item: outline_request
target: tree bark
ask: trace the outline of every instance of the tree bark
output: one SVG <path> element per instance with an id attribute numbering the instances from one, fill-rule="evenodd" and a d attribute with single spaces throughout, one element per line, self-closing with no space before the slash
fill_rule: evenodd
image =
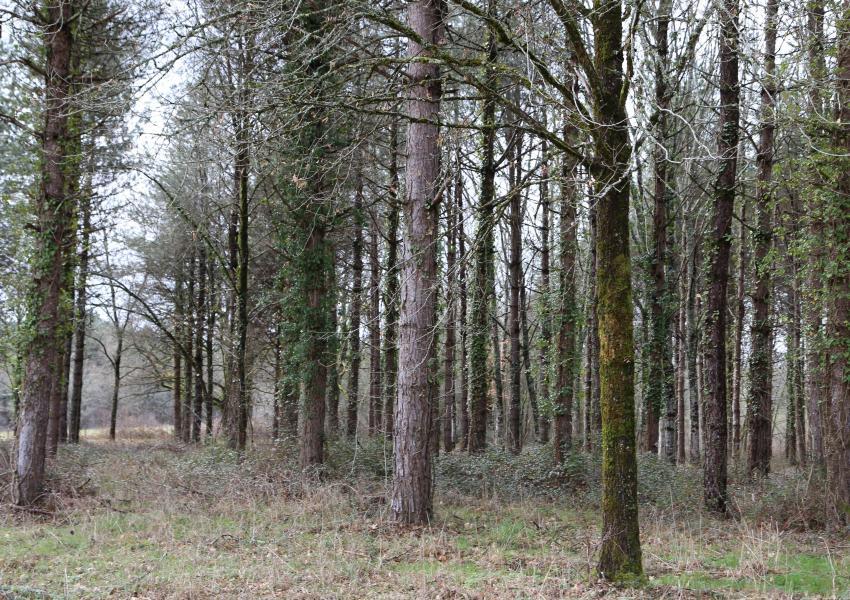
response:
<path id="1" fill-rule="evenodd" d="M 456 398 L 455 356 L 456 352 L 456 304 L 454 280 L 456 269 L 456 257 L 457 221 L 456 204 L 453 198 L 447 204 L 446 208 L 447 230 L 447 251 L 446 272 L 447 276 L 446 299 L 446 330 L 444 348 L 444 360 L 443 399 L 444 409 L 442 423 L 443 448 L 447 453 L 452 450 L 455 442 L 454 433 Z"/>
<path id="2" fill-rule="evenodd" d="M 362 220 L 363 204 L 362 179 L 358 178 L 357 189 L 355 195 L 354 212 L 355 228 L 352 246 L 352 270 L 353 276 L 350 303 L 349 341 L 348 348 L 350 356 L 346 411 L 346 435 L 351 438 L 355 437 L 358 421 L 359 376 L 361 359 L 360 350 L 360 333 L 361 323 L 363 257 L 362 253 L 363 239 L 363 224 Z"/>
<path id="3" fill-rule="evenodd" d="M 486 446 L 487 415 L 489 402 L 489 370 L 487 364 L 491 322 L 490 306 L 494 285 L 494 232 L 495 174 L 496 100 L 491 92 L 486 92 L 483 99 L 481 132 L 482 136 L 481 190 L 477 211 L 477 225 L 474 249 L 474 269 L 469 359 L 470 393 L 468 452 L 482 452 Z M 495 67 L 497 52 L 495 35 L 488 29 L 487 48 L 487 90 L 495 89 L 496 78 Z M 488 15 L 495 18 L 495 0 L 488 0 Z"/>
<path id="4" fill-rule="evenodd" d="M 552 318 L 550 274 L 550 227 L 551 203 L 549 191 L 548 146 L 543 140 L 541 150 L 540 204 L 542 213 L 541 222 L 541 261 L 540 265 L 541 279 L 540 289 L 541 303 L 541 333 L 539 359 L 540 371 L 540 396 L 543 407 L 540 411 L 538 428 L 540 442 L 546 444 L 549 438 L 549 430 L 547 414 L 549 410 L 550 396 L 550 369 L 549 356 L 552 344 Z"/>
<path id="5" fill-rule="evenodd" d="M 41 182 L 35 205 L 37 231 L 33 243 L 32 278 L 34 283 L 28 297 L 29 311 L 32 321 L 24 347 L 25 366 L 21 392 L 21 404 L 18 418 L 13 489 L 13 499 L 16 505 L 33 505 L 41 495 L 45 468 L 45 456 L 50 392 L 52 383 L 59 376 L 57 356 L 61 353 L 62 338 L 60 325 L 62 296 L 66 289 L 67 281 L 64 243 L 68 241 L 73 215 L 72 200 L 66 193 L 68 187 L 66 146 L 70 135 L 69 128 L 70 64 L 74 45 L 73 24 L 74 5 L 69 1 L 53 0 L 45 2 L 44 38 L 46 46 L 43 128 L 41 139 Z"/>
<path id="6" fill-rule="evenodd" d="M 512 188 L 509 201 L 510 211 L 510 251 L 508 273 L 510 289 L 509 294 L 508 332 L 510 344 L 510 401 L 507 432 L 508 448 L 514 453 L 519 453 L 522 447 L 521 426 L 521 389 L 522 373 L 520 331 L 520 287 L 522 267 L 521 263 L 522 253 L 522 200 L 519 187 L 521 176 L 521 154 L 522 137 L 520 132 L 514 130 L 511 135 L 514 155 L 510 168 L 511 172 L 509 178 Z"/>
<path id="7" fill-rule="evenodd" d="M 575 292 L 577 240 L 575 187 L 573 182 L 576 161 L 564 155 L 561 189 L 560 220 L 560 269 L 558 353 L 557 372 L 557 388 L 553 404 L 554 414 L 553 446 L 555 463 L 560 464 L 564 461 L 565 456 L 572 448 L 574 377 L 576 370 L 576 296 Z M 573 139 L 575 136 L 573 131 L 565 129 L 565 139 Z"/>
<path id="8" fill-rule="evenodd" d="M 643 443 L 648 452 L 658 453 L 659 417 L 663 407 L 664 411 L 661 446 L 663 457 L 670 462 L 675 462 L 675 447 L 676 403 L 673 385 L 669 322 L 671 318 L 669 292 L 666 278 L 669 216 L 667 205 L 668 184 L 667 141 L 667 113 L 669 109 L 669 96 L 666 71 L 668 59 L 668 33 L 672 9 L 672 0 L 660 0 L 656 17 L 655 85 L 656 119 L 656 140 L 653 154 L 654 170 L 653 254 L 651 269 L 653 284 L 651 299 L 650 374 L 647 391 L 647 403 L 644 417 L 648 422 L 644 429 L 648 438 Z"/>
<path id="9" fill-rule="evenodd" d="M 394 410 L 397 394 L 398 350 L 397 342 L 398 336 L 399 297 L 400 283 L 399 279 L 400 269 L 398 258 L 400 209 L 398 155 L 398 120 L 394 118 L 391 127 L 389 176 L 390 174 L 390 190 L 388 199 L 389 209 L 387 217 L 387 243 L 386 271 L 384 295 L 385 319 L 384 350 L 385 387 L 384 394 L 384 414 L 385 432 L 388 437 L 392 437 L 394 425 Z"/>
<path id="10" fill-rule="evenodd" d="M 378 238 L 379 234 L 377 222 L 373 222 L 370 231 L 369 255 L 370 263 L 370 281 L 369 285 L 370 303 L 369 322 L 368 326 L 370 343 L 370 391 L 369 395 L 370 417 L 370 433 L 373 435 L 380 432 L 383 428 L 383 411 L 381 351 L 380 312 L 380 266 Z"/>
<path id="11" fill-rule="evenodd" d="M 739 116 L 738 53 L 738 0 L 723 0 L 719 8 L 720 22 L 720 54 L 719 58 L 720 114 L 718 144 L 719 168 L 714 194 L 715 203 L 712 228 L 708 299 L 705 329 L 709 336 L 710 353 L 705 365 L 706 375 L 705 423 L 706 435 L 704 470 L 704 494 L 706 507 L 713 512 L 726 514 L 728 497 L 727 488 L 727 391 L 726 368 L 727 301 L 729 267 L 731 226 L 735 196 Z"/>
<path id="12" fill-rule="evenodd" d="M 596 121 L 605 125 L 594 130 L 594 152 L 596 160 L 593 171 L 599 196 L 598 209 L 597 261 L 598 327 L 600 342 L 600 403 L 602 414 L 602 539 L 598 569 L 601 577 L 611 580 L 642 575 L 642 566 L 638 519 L 636 442 L 635 431 L 633 309 L 629 239 L 629 181 L 630 145 L 625 104 L 623 62 L 623 23 L 622 4 L 618 1 L 606 1 L 594 19 L 594 65 L 599 78 L 596 83 L 598 97 L 594 101 Z"/>
<path id="13" fill-rule="evenodd" d="M 442 5 L 440 0 L 418 0 L 408 4 L 408 23 L 425 45 L 415 38 L 408 41 L 408 56 L 413 60 L 409 63 L 407 73 L 410 84 L 406 110 L 410 118 L 407 137 L 407 193 L 404 205 L 406 226 L 404 231 L 402 292 L 400 318 L 398 396 L 393 439 L 395 466 L 391 506 L 394 518 L 399 524 L 427 525 L 432 515 L 432 490 L 430 444 L 431 422 L 431 404 L 435 402 L 434 367 L 430 362 L 434 355 L 434 331 L 436 312 L 436 238 L 438 229 L 439 179 L 439 117 L 441 90 L 439 65 L 434 61 L 415 60 L 433 55 L 432 47 L 442 42 Z"/>
<path id="14" fill-rule="evenodd" d="M 775 134 L 775 103 L 777 91 L 775 80 L 778 0 L 767 0 L 766 11 L 764 73 L 761 94 L 761 119 L 758 151 L 756 159 L 757 167 L 756 229 L 754 240 L 755 287 L 752 297 L 754 314 L 751 330 L 752 345 L 750 369 L 750 390 L 747 415 L 748 419 L 749 448 L 747 469 L 750 474 L 758 473 L 764 475 L 769 474 L 772 451 L 772 367 L 771 276 L 772 267 L 770 257 L 773 241 L 772 218 L 773 206 L 772 179 L 774 138 Z"/>

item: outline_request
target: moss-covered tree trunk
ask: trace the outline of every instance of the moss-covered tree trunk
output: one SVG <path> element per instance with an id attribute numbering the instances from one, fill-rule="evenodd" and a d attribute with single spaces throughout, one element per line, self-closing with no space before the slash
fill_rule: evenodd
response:
<path id="1" fill-rule="evenodd" d="M 418 0 L 408 5 L 408 23 L 419 39 L 408 39 L 408 55 L 411 59 L 407 71 L 409 85 L 406 111 L 410 118 L 407 137 L 407 191 L 404 203 L 405 221 L 403 244 L 403 269 L 400 320 L 398 392 L 394 431 L 394 472 L 391 507 L 394 518 L 400 524 L 426 525 L 432 517 L 432 482 L 430 445 L 432 412 L 432 403 L 436 402 L 435 387 L 435 333 L 437 272 L 436 274 L 440 159 L 438 122 L 441 93 L 440 70 L 437 62 L 426 60 L 442 40 L 442 3 L 438 0 Z"/>
<path id="2" fill-rule="evenodd" d="M 827 476 L 831 505 L 837 522 L 845 526 L 850 524 L 850 244 L 850 171 L 847 167 L 847 157 L 850 152 L 850 0 L 843 0 L 840 5 L 836 29 L 837 48 L 836 81 L 837 103 L 834 135 L 835 151 L 842 154 L 837 171 L 837 189 L 830 195 L 829 204 L 824 214 L 829 237 L 827 258 L 829 262 L 827 285 L 827 341 L 829 345 L 829 396 L 825 442 Z"/>
<path id="3" fill-rule="evenodd" d="M 72 53 L 74 48 L 73 15 L 76 9 L 75 3 L 65 0 L 52 0 L 44 3 L 42 21 L 45 44 L 43 128 L 41 138 L 41 160 L 40 187 L 34 203 L 35 220 L 37 224 L 34 236 L 31 269 L 33 283 L 28 295 L 28 311 L 30 318 L 25 344 L 23 376 L 15 453 L 13 500 L 18 505 L 34 504 L 41 495 L 44 477 L 49 404 L 52 385 L 60 378 L 61 356 L 64 344 L 61 321 L 68 283 L 65 243 L 73 239 L 73 198 L 69 197 L 69 172 L 72 167 L 68 150 L 71 134 L 69 125 Z"/>
<path id="4" fill-rule="evenodd" d="M 559 464 L 563 462 L 566 453 L 572 449 L 574 382 L 577 361 L 576 338 L 577 320 L 576 285 L 576 266 L 577 240 L 575 187 L 574 183 L 576 162 L 572 157 L 563 157 L 560 211 L 560 260 L 559 269 L 560 275 L 559 290 L 557 360 L 557 387 L 553 400 L 553 446 L 555 462 Z M 568 125 L 565 129 L 565 139 L 575 139 L 574 128 Z"/>
<path id="5" fill-rule="evenodd" d="M 708 355 L 705 366 L 706 391 L 705 412 L 704 495 L 707 508 L 713 512 L 725 513 L 727 509 L 727 441 L 728 435 L 727 412 L 727 316 L 729 269 L 731 245 L 731 228 L 735 196 L 738 144 L 739 108 L 738 57 L 738 0 L 723 0 L 719 6 L 720 32 L 719 76 L 720 98 L 720 113 L 718 143 L 719 169 L 715 185 L 713 222 L 711 230 L 708 301 L 705 328 L 708 334 Z"/>
<path id="6" fill-rule="evenodd" d="M 596 129 L 594 141 L 595 160 L 593 174 L 596 180 L 598 199 L 597 270 L 598 324 L 600 343 L 600 403 L 602 414 L 602 506 L 603 528 L 598 571 L 606 580 L 642 575 L 642 566 L 638 518 L 635 434 L 633 312 L 629 239 L 629 184 L 630 144 L 625 107 L 622 36 L 623 18 L 621 1 L 596 2 L 597 15 L 594 19 L 595 68 L 599 78 L 594 106 L 596 121 L 606 125 Z"/>
<path id="7" fill-rule="evenodd" d="M 494 224 L 495 178 L 496 100 L 494 92 L 496 82 L 495 65 L 497 53 L 495 35 L 488 31 L 487 78 L 488 85 L 483 100 L 481 131 L 482 135 L 481 190 L 476 213 L 477 221 L 474 247 L 474 270 L 472 296 L 469 359 L 470 394 L 468 448 L 471 453 L 485 450 L 490 379 L 488 365 L 491 323 L 491 298 L 494 286 L 494 245 L 493 234 Z M 495 4 L 494 0 L 488 0 L 488 13 L 493 16 Z"/>
<path id="8" fill-rule="evenodd" d="M 775 126 L 775 104 L 778 91 L 775 80 L 778 0 L 768 0 L 766 11 L 764 68 L 761 96 L 760 134 L 756 161 L 757 165 L 756 226 L 754 239 L 755 288 L 752 296 L 754 312 L 751 333 L 750 391 L 747 411 L 749 446 L 747 469 L 749 473 L 769 474 L 772 451 L 772 364 L 771 281 L 772 264 L 770 259 L 773 240 L 772 216 L 773 212 L 772 174 L 773 166 Z M 793 401 L 793 384 L 792 396 L 788 399 Z M 793 380 L 793 367 L 790 371 Z M 789 424 L 795 424 L 793 418 Z"/>

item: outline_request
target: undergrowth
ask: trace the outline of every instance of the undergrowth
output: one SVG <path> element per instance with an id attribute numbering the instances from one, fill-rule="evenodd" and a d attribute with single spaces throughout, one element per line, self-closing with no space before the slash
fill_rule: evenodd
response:
<path id="1" fill-rule="evenodd" d="M 92 439 L 76 447 L 64 447 L 49 469 L 48 492 L 38 511 L 26 512 L 9 507 L 8 448 L 0 447 L 5 509 L 0 510 L 0 598 L 571 598 L 626 597 L 630 598 L 765 597 L 849 597 L 850 550 L 846 537 L 826 531 L 816 503 L 819 481 L 813 473 L 785 470 L 762 482 L 733 479 L 732 489 L 736 518 L 721 520 L 701 512 L 700 470 L 643 456 L 639 460 L 642 537 L 647 584 L 638 589 L 613 589 L 595 580 L 595 562 L 599 544 L 599 456 L 583 453 L 571 453 L 561 468 L 552 464 L 550 447 L 530 447 L 517 455 L 493 449 L 472 457 L 458 451 L 435 457 L 435 520 L 429 529 L 399 529 L 393 525 L 386 502 L 392 462 L 391 444 L 379 439 L 328 441 L 328 462 L 319 479 L 300 477 L 296 449 L 291 442 L 259 443 L 243 456 L 216 443 L 189 448 L 160 433 L 114 443 Z"/>

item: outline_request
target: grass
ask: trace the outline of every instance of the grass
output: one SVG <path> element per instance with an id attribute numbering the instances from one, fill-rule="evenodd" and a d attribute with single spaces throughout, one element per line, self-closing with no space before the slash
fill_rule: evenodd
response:
<path id="1" fill-rule="evenodd" d="M 188 448 L 170 441 L 165 432 L 142 432 L 116 444 L 92 436 L 78 448 L 63 448 L 52 470 L 44 514 L 30 514 L 7 508 L 0 510 L 0 598 L 312 598 L 621 598 L 778 597 L 850 597 L 850 546 L 846 540 L 815 531 L 784 530 L 768 519 L 715 520 L 672 497 L 668 504 L 647 499 L 642 507 L 642 533 L 647 584 L 638 589 L 611 589 L 593 578 L 600 526 L 592 486 L 573 493 L 501 498 L 491 490 L 485 497 L 458 495 L 438 486 L 435 523 L 427 529 L 399 529 L 390 524 L 384 499 L 386 479 L 345 467 L 344 475 L 333 473 L 321 484 L 304 483 L 295 473 L 292 450 L 260 446 L 243 458 L 218 446 Z"/>

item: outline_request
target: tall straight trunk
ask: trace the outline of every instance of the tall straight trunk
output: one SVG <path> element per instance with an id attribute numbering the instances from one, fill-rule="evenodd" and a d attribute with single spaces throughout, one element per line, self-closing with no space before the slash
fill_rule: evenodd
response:
<path id="1" fill-rule="evenodd" d="M 522 137 L 518 131 L 513 131 L 512 137 L 514 155 L 510 168 L 510 183 L 512 187 L 509 204 L 510 208 L 510 252 L 508 268 L 509 292 L 508 334 L 510 345 L 510 400 L 507 429 L 508 448 L 518 454 L 522 447 L 521 428 L 521 392 L 522 372 L 520 330 L 520 292 L 522 268 L 521 260 L 522 256 L 522 200 L 519 186 L 521 177 Z"/>
<path id="2" fill-rule="evenodd" d="M 784 450 L 785 457 L 792 466 L 797 465 L 797 451 L 796 408 L 802 399 L 796 396 L 795 368 L 794 367 L 795 360 L 794 356 L 795 350 L 793 347 L 793 335 L 792 331 L 793 325 L 789 324 L 786 330 L 789 342 L 785 358 L 786 409 L 785 451 Z"/>
<path id="3" fill-rule="evenodd" d="M 493 349 L 493 383 L 495 390 L 495 410 L 491 412 L 494 430 L 494 437 L 502 447 L 506 447 L 506 437 L 504 432 L 505 418 L 505 409 L 503 355 L 503 342 L 501 334 L 502 327 L 497 308 L 498 298 L 494 289 L 491 296 L 492 300 L 490 312 L 492 316 L 491 323 L 491 341 Z"/>
<path id="4" fill-rule="evenodd" d="M 676 345 L 676 387 L 677 409 L 677 423 L 676 428 L 677 438 L 676 463 L 685 464 L 686 460 L 686 449 L 685 409 L 685 375 L 686 371 L 685 329 L 684 285 L 680 287 L 680 296 L 681 300 L 677 318 L 675 335 Z"/>
<path id="5" fill-rule="evenodd" d="M 172 391 L 174 431 L 174 436 L 177 441 L 182 440 L 182 412 L 181 408 L 182 404 L 182 351 L 176 342 L 173 349 Z"/>
<path id="6" fill-rule="evenodd" d="M 195 387 L 191 437 L 193 442 L 201 442 L 202 414 L 206 392 L 204 366 L 205 329 L 206 323 L 207 263 L 206 250 L 204 245 L 200 243 L 198 251 L 198 285 L 196 311 L 194 351 Z"/>
<path id="7" fill-rule="evenodd" d="M 527 286 L 523 277 L 520 282 L 520 321 L 522 329 L 522 355 L 523 367 L 526 383 L 526 389 L 528 394 L 531 422 L 535 439 L 539 436 L 539 408 L 537 396 L 537 389 L 532 370 L 530 330 L 528 312 L 529 312 Z"/>
<path id="8" fill-rule="evenodd" d="M 228 441 L 230 447 L 242 451 L 246 446 L 250 404 L 247 366 L 248 307 L 249 243 L 249 169 L 250 161 L 247 136 L 249 135 L 246 116 L 241 115 L 239 132 L 237 136 L 238 153 L 236 159 L 238 184 L 238 254 L 236 283 L 237 287 L 237 331 L 236 366 L 236 410 L 235 417 Z"/>
<path id="9" fill-rule="evenodd" d="M 182 390 L 183 374 L 182 361 L 184 349 L 182 348 L 184 327 L 183 300 L 183 268 L 179 265 L 175 278 L 174 300 L 173 367 L 173 382 L 172 387 L 173 409 L 173 433 L 176 440 L 182 440 L 184 423 L 182 409 L 183 401 Z"/>
<path id="10" fill-rule="evenodd" d="M 455 440 L 454 435 L 456 396 L 455 360 L 456 348 L 456 324 L 457 318 L 454 280 L 456 268 L 457 208 L 453 197 L 447 204 L 446 209 L 447 231 L 447 251 L 446 272 L 447 276 L 446 299 L 446 330 L 444 346 L 444 360 L 443 399 L 444 411 L 442 417 L 442 429 L 443 447 L 446 452 L 450 452 L 454 446 Z"/>
<path id="11" fill-rule="evenodd" d="M 89 268 L 91 224 L 91 194 L 85 191 L 80 198 L 80 217 L 81 221 L 80 236 L 80 250 L 75 299 L 73 366 L 72 387 L 70 401 L 69 428 L 69 443 L 79 443 L 80 437 L 82 396 L 85 355 L 85 343 L 87 320 L 87 284 Z"/>
<path id="12" fill-rule="evenodd" d="M 790 347 L 793 358 L 794 382 L 794 392 L 796 400 L 794 418 L 797 435 L 797 455 L 800 465 L 805 466 L 808 460 L 806 439 L 805 406 L 803 375 L 803 362 L 804 350 L 802 346 L 802 318 L 799 285 L 799 279 L 797 271 L 796 261 L 791 256 L 790 260 L 793 264 L 791 270 L 792 276 L 791 291 L 792 317 L 791 324 Z"/>
<path id="13" fill-rule="evenodd" d="M 699 464 L 701 459 L 700 417 L 702 385 L 698 370 L 698 361 L 700 354 L 700 334 L 697 286 L 698 288 L 699 239 L 693 234 L 689 243 L 688 264 L 688 283 L 686 311 L 687 323 L 687 345 L 686 352 L 688 377 L 689 429 L 689 459 L 692 464 Z M 693 222 L 690 229 L 693 231 Z"/>
<path id="14" fill-rule="evenodd" d="M 397 393 L 398 351 L 397 343 L 398 335 L 399 298 L 400 284 L 399 278 L 400 266 L 398 259 L 400 209 L 398 154 L 398 120 L 394 118 L 391 126 L 389 175 L 390 179 L 389 209 L 387 217 L 387 243 L 386 272 L 384 292 L 385 321 L 384 342 L 384 367 L 385 373 L 384 410 L 385 434 L 392 438 L 394 423 L 394 409 Z"/>
<path id="15" fill-rule="evenodd" d="M 709 355 L 706 364 L 706 383 L 705 417 L 706 439 L 704 469 L 704 493 L 706 506 L 713 512 L 726 513 L 728 496 L 727 489 L 727 391 L 726 368 L 727 302 L 728 291 L 731 225 L 735 197 L 739 116 L 738 53 L 738 0 L 723 0 L 719 6 L 720 24 L 719 60 L 720 114 L 718 144 L 719 170 L 714 192 L 715 203 L 711 236 L 708 301 L 705 329 L 708 333 Z"/>
<path id="16" fill-rule="evenodd" d="M 540 377 L 540 396 L 542 404 L 547 410 L 540 410 L 538 428 L 541 444 L 549 441 L 549 431 L 547 414 L 550 400 L 550 368 L 549 358 L 552 342 L 552 319 L 550 277 L 550 229 L 551 203 L 549 191 L 548 146 L 543 140 L 541 150 L 541 176 L 539 188 L 541 216 L 541 261 L 540 265 L 541 281 L 540 285 L 541 309 L 541 333 L 539 359 Z"/>
<path id="17" fill-rule="evenodd" d="M 303 217 L 302 227 L 307 231 L 307 241 L 300 256 L 299 273 L 304 305 L 301 328 L 306 339 L 304 343 L 305 348 L 301 363 L 301 374 L 304 387 L 299 441 L 300 445 L 299 459 L 302 470 L 312 470 L 324 463 L 324 429 L 329 351 L 329 343 L 327 333 L 330 329 L 335 302 L 332 287 L 334 253 L 325 228 L 315 222 L 309 214 Z M 321 182 L 316 182 L 314 190 L 318 193 Z"/>
<path id="18" fill-rule="evenodd" d="M 688 267 L 686 221 L 683 214 L 677 217 L 678 231 L 678 248 L 681 256 L 679 260 L 678 271 L 678 307 L 675 333 L 676 349 L 676 392 L 678 404 L 677 417 L 677 464 L 686 464 L 687 459 L 686 448 L 686 440 L 687 434 L 685 424 L 686 400 L 685 390 L 687 357 L 686 344 L 687 312 L 686 308 L 687 298 L 687 271 Z"/>
<path id="19" fill-rule="evenodd" d="M 355 229 L 352 247 L 352 271 L 353 275 L 350 304 L 349 340 L 348 348 L 350 361 L 349 366 L 349 377 L 347 390 L 346 429 L 346 435 L 352 438 L 356 435 L 358 415 L 359 375 L 361 362 L 360 345 L 361 311 L 363 299 L 362 283 L 363 263 L 362 251 L 363 247 L 363 196 L 362 179 L 358 176 L 357 190 L 355 194 L 354 211 Z"/>
<path id="20" fill-rule="evenodd" d="M 598 325 L 597 259 L 597 245 L 598 231 L 596 206 L 592 205 L 589 209 L 590 247 L 588 292 L 589 296 L 588 321 L 588 349 L 590 376 L 591 427 L 593 446 L 601 439 L 602 427 L 602 422 L 600 398 L 600 341 Z"/>
<path id="21" fill-rule="evenodd" d="M 740 455 L 741 441 L 741 417 L 740 402 L 742 390 L 743 361 L 742 356 L 744 320 L 745 316 L 745 296 L 747 264 L 747 214 L 748 202 L 746 198 L 742 201 L 739 243 L 738 270 L 735 309 L 734 358 L 732 380 L 732 419 L 733 441 L 732 446 L 733 458 L 737 460 Z"/>
<path id="22" fill-rule="evenodd" d="M 370 299 L 369 324 L 370 354 L 370 388 L 369 398 L 370 434 L 381 432 L 383 425 L 382 383 L 381 352 L 380 315 L 380 263 L 378 238 L 380 234 L 377 223 L 373 221 L 370 231 L 369 253 L 370 269 L 369 295 Z"/>
<path id="23" fill-rule="evenodd" d="M 825 444 L 827 478 L 830 500 L 837 522 L 846 527 L 850 522 L 850 359 L 850 269 L 847 243 L 850 231 L 850 175 L 845 158 L 837 176 L 837 188 L 831 195 L 827 226 L 830 247 L 828 258 L 831 267 L 827 281 L 828 298 L 827 305 L 827 338 L 829 345 L 829 395 L 826 416 L 827 421 Z M 840 5 L 840 12 L 836 26 L 837 51 L 836 78 L 837 105 L 835 117 L 834 145 L 846 157 L 850 151 L 850 0 L 843 0 Z"/>
<path id="24" fill-rule="evenodd" d="M 283 397 L 283 391 L 284 387 L 282 381 L 283 375 L 281 343 L 281 333 L 279 325 L 275 330 L 273 346 L 273 382 L 272 407 L 273 411 L 272 418 L 272 439 L 275 443 L 280 439 L 281 429 Z"/>
<path id="25" fill-rule="evenodd" d="M 425 45 L 414 39 L 408 40 L 408 56 L 412 59 L 407 70 L 409 88 L 406 111 L 410 116 L 407 137 L 407 192 L 404 204 L 405 218 L 402 290 L 400 318 L 398 396 L 394 430 L 394 474 L 391 507 L 396 523 L 426 525 L 432 517 L 432 481 L 430 447 L 431 407 L 436 400 L 433 368 L 429 363 L 435 354 L 434 341 L 436 313 L 436 238 L 438 229 L 439 179 L 439 117 L 441 90 L 439 66 L 436 61 L 422 59 L 432 54 L 431 46 L 442 42 L 442 6 L 439 0 L 418 0 L 408 5 L 408 23 Z"/>
<path id="26" fill-rule="evenodd" d="M 467 322 L 467 257 L 464 224 L 463 183 L 462 165 L 460 155 L 460 148 L 456 151 L 455 194 L 456 217 L 457 225 L 457 243 L 460 262 L 458 266 L 458 325 L 460 329 L 461 360 L 460 373 L 460 383 L 458 409 L 459 414 L 458 425 L 458 444 L 462 450 L 466 450 L 469 427 L 469 370 L 467 361 L 468 355 L 467 337 L 468 333 Z"/>
<path id="27" fill-rule="evenodd" d="M 207 304 L 207 320 L 205 344 L 206 364 L 206 388 L 204 392 L 206 424 L 205 435 L 210 440 L 213 435 L 213 405 L 214 383 L 213 341 L 215 329 L 217 304 L 217 296 L 215 274 L 216 263 L 213 257 L 207 256 L 208 260 L 207 269 L 207 281 L 209 292 L 209 300 Z"/>
<path id="28" fill-rule="evenodd" d="M 489 402 L 489 370 L 487 364 L 491 322 L 490 306 L 494 285 L 494 230 L 495 178 L 496 100 L 492 92 L 485 92 L 483 100 L 481 131 L 482 135 L 481 190 L 477 209 L 477 225 L 474 248 L 474 268 L 469 358 L 470 394 L 468 446 L 469 452 L 481 452 L 486 446 L 487 415 Z M 487 90 L 495 90 L 497 49 L 494 32 L 487 31 Z M 495 0 L 488 0 L 488 14 L 495 18 Z"/>
<path id="29" fill-rule="evenodd" d="M 772 267 L 770 257 L 773 241 L 772 218 L 773 208 L 772 175 L 774 151 L 776 83 L 776 51 L 778 0 L 767 0 L 766 11 L 764 70 L 761 97 L 760 136 L 756 160 L 757 166 L 756 228 L 754 242 L 755 288 L 752 295 L 754 316 L 751 329 L 752 345 L 750 368 L 750 390 L 747 410 L 749 446 L 747 469 L 749 473 L 759 473 L 765 475 L 769 473 L 772 450 L 772 371 L 771 275 Z"/>
<path id="30" fill-rule="evenodd" d="M 668 229 L 669 212 L 667 205 L 668 185 L 667 138 L 667 113 L 669 109 L 669 96 L 666 71 L 668 60 L 668 33 L 672 9 L 672 0 L 660 0 L 656 14 L 655 99 L 657 106 L 655 129 L 656 141 L 653 154 L 654 172 L 653 253 L 651 269 L 653 281 L 651 295 L 650 376 L 646 392 L 647 402 L 644 418 L 648 421 L 644 429 L 647 436 L 644 445 L 648 452 L 658 453 L 659 416 L 664 410 L 661 445 L 662 455 L 668 462 L 675 462 L 675 431 L 677 406 L 673 386 L 672 360 L 669 323 L 671 317 L 669 292 L 666 275 L 667 267 Z"/>
<path id="31" fill-rule="evenodd" d="M 109 437 L 112 442 L 116 439 L 117 419 L 119 404 L 120 385 L 122 376 L 121 369 L 124 347 L 124 332 L 122 328 L 117 331 L 116 349 L 115 354 L 112 360 L 113 374 L 113 383 L 112 390 Z"/>
<path id="32" fill-rule="evenodd" d="M 600 80 L 596 81 L 595 121 L 604 125 L 594 130 L 594 157 L 593 173 L 598 193 L 597 278 L 600 373 L 600 403 L 602 414 L 602 533 L 598 573 L 604 578 L 613 580 L 642 575 L 642 565 L 638 518 L 636 440 L 635 429 L 633 309 L 629 239 L 629 181 L 630 145 L 625 104 L 623 62 L 623 18 L 621 2 L 612 0 L 604 2 L 594 21 L 595 70 Z"/>
<path id="33" fill-rule="evenodd" d="M 577 239 L 576 234 L 576 206 L 575 191 L 573 182 L 575 165 L 575 160 L 565 156 L 563 165 L 560 212 L 560 276 L 556 378 L 557 386 L 553 404 L 554 414 L 553 446 L 555 462 L 559 464 L 563 462 L 566 453 L 572 449 L 574 377 L 576 370 L 576 268 Z M 573 131 L 565 131 L 565 139 L 574 139 Z"/>
<path id="34" fill-rule="evenodd" d="M 196 258 L 194 245 L 191 250 L 187 269 L 188 275 L 186 283 L 186 295 L 184 307 L 184 337 L 183 341 L 184 351 L 183 361 L 184 365 L 184 396 L 182 404 L 182 427 L 181 434 L 183 442 L 187 443 L 191 441 L 191 431 L 193 420 L 192 416 L 194 385 L 194 350 L 195 308 L 196 304 L 195 295 L 195 264 Z"/>
<path id="35" fill-rule="evenodd" d="M 340 426 L 339 408 L 341 391 L 340 379 L 341 365 L 345 358 L 347 343 L 340 330 L 340 322 L 348 324 L 347 318 L 349 306 L 348 295 L 343 289 L 345 285 L 340 285 L 339 307 L 335 307 L 331 314 L 332 320 L 332 326 L 331 331 L 335 332 L 331 340 L 331 345 L 328 350 L 332 358 L 328 370 L 327 396 L 326 403 L 326 427 L 328 435 L 335 435 L 339 432 Z M 297 433 L 297 426 L 294 431 Z"/>
<path id="36" fill-rule="evenodd" d="M 807 281 L 805 297 L 806 313 L 805 319 L 806 337 L 806 392 L 810 439 L 811 459 L 814 464 L 821 467 L 825 465 L 824 428 L 821 409 L 826 400 L 825 385 L 828 379 L 823 358 L 823 329 L 822 325 L 824 280 L 822 263 L 823 253 L 818 244 L 807 256 Z M 825 81 L 826 73 L 824 34 L 825 0 L 810 0 L 807 4 L 807 70 L 810 81 L 809 104 L 809 119 L 814 125 L 809 127 L 809 137 L 819 138 L 823 136 L 821 122 L 824 117 L 824 105 L 821 87 Z M 823 239 L 823 224 L 820 218 L 808 218 L 808 235 L 813 239 Z M 807 211 L 816 216 L 819 202 L 816 194 L 808 194 Z M 812 156 L 817 157 L 817 150 L 812 150 Z"/>
<path id="37" fill-rule="evenodd" d="M 61 395 L 60 399 L 59 416 L 59 444 L 68 442 L 68 416 L 71 368 L 73 341 L 73 317 L 69 315 L 68 322 L 70 326 L 65 334 L 65 345 L 62 356 L 63 360 L 60 391 Z M 74 279 L 73 272 L 73 267 L 70 268 L 71 278 L 72 283 Z M 73 282 L 70 287 L 73 289 Z"/>

